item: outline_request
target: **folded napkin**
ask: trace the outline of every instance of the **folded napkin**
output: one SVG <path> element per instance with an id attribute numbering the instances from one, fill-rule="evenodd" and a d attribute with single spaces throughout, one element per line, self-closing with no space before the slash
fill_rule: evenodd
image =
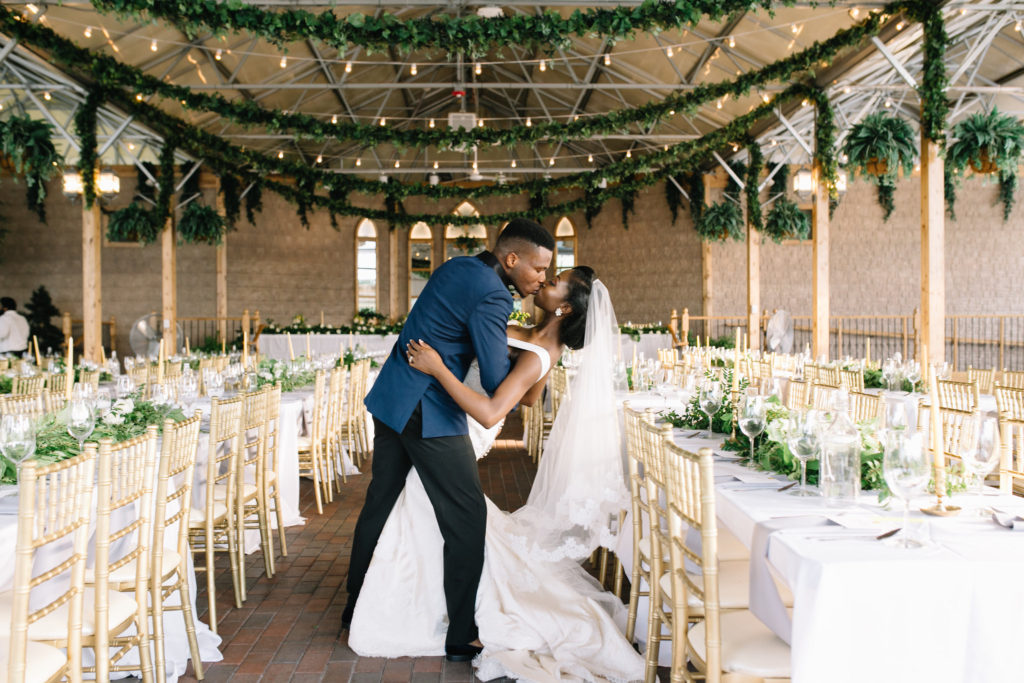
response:
<path id="1" fill-rule="evenodd" d="M 1006 513 L 993 511 L 992 518 L 997 524 L 1015 531 L 1024 531 L 1024 520 L 1018 515 L 1014 513 Z"/>

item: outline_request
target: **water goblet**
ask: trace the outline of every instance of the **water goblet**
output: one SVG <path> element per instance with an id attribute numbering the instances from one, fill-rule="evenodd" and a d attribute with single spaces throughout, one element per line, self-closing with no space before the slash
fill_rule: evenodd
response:
<path id="1" fill-rule="evenodd" d="M 73 398 L 68 407 L 67 421 L 67 432 L 79 442 L 79 453 L 84 447 L 84 441 L 93 432 L 95 425 L 95 417 L 92 407 L 89 402 L 83 399 L 75 399 Z"/>
<path id="2" fill-rule="evenodd" d="M 800 461 L 801 471 L 800 488 L 793 491 L 791 495 L 804 497 L 818 495 L 806 488 L 806 468 L 808 460 L 814 459 L 819 453 L 821 445 L 821 426 L 818 412 L 809 410 L 802 414 L 796 412 L 787 422 L 786 434 L 789 451 Z"/>
<path id="3" fill-rule="evenodd" d="M 899 432 L 907 431 L 907 421 L 906 406 L 903 400 L 897 399 L 886 402 L 886 415 L 885 420 L 887 429 L 892 431 Z"/>
<path id="4" fill-rule="evenodd" d="M 186 413 L 191 412 L 191 407 L 198 397 L 199 389 L 199 384 L 198 379 L 193 372 L 189 372 L 182 375 L 180 382 L 179 394 L 179 398 L 185 409 Z"/>
<path id="5" fill-rule="evenodd" d="M 971 430 L 967 440 L 966 447 L 962 449 L 960 453 L 965 470 L 971 475 L 971 492 L 976 495 L 983 495 L 984 489 L 983 485 L 985 477 L 996 467 L 1000 459 L 996 418 L 978 414 L 965 426 Z M 979 514 L 985 515 L 985 511 L 979 508 Z"/>
<path id="6" fill-rule="evenodd" d="M 917 385 L 922 381 L 922 371 L 921 366 L 918 362 L 914 361 L 908 363 L 904 373 L 905 377 L 911 384 L 911 392 L 917 391 Z"/>
<path id="7" fill-rule="evenodd" d="M 35 428 L 31 415 L 21 415 L 9 414 L 3 416 L 0 422 L 0 452 L 10 461 L 16 465 L 26 460 L 34 453 L 36 445 Z"/>
<path id="8" fill-rule="evenodd" d="M 110 411 L 112 404 L 112 400 L 109 389 L 105 388 L 101 388 L 96 393 L 94 403 L 95 410 L 97 417 L 101 418 Z"/>
<path id="9" fill-rule="evenodd" d="M 748 438 L 750 445 L 750 461 L 754 460 L 755 443 L 756 437 L 764 431 L 766 424 L 766 408 L 762 397 L 756 396 L 747 396 L 739 416 L 739 425 L 741 430 Z"/>
<path id="10" fill-rule="evenodd" d="M 116 377 L 115 392 L 117 398 L 128 398 L 135 390 L 134 382 L 129 374 L 123 374 Z M 127 365 L 129 358 L 126 357 L 125 361 Z"/>
<path id="11" fill-rule="evenodd" d="M 712 380 L 704 383 L 701 388 L 699 398 L 699 406 L 703 412 L 707 415 L 709 421 L 706 439 L 712 438 L 712 428 L 713 416 L 718 412 L 722 405 L 723 399 L 723 394 L 721 384 L 717 381 Z"/>
<path id="12" fill-rule="evenodd" d="M 132 356 L 126 356 L 124 359 L 124 367 L 127 372 L 130 372 L 135 366 L 135 358 Z"/>
<path id="13" fill-rule="evenodd" d="M 884 363 L 882 369 L 882 378 L 888 391 L 895 391 L 895 380 L 897 373 L 897 363 L 892 359 L 887 359 Z"/>
<path id="14" fill-rule="evenodd" d="M 161 406 L 167 404 L 170 400 L 168 388 L 164 383 L 155 383 L 151 386 L 150 393 L 150 402 L 156 405 Z"/>
<path id="15" fill-rule="evenodd" d="M 922 547 L 921 543 L 909 537 L 909 513 L 910 501 L 914 496 L 923 493 L 932 474 L 932 459 L 927 449 L 923 448 L 921 433 L 908 434 L 904 433 L 890 432 L 886 437 L 883 459 L 883 475 L 890 492 L 905 503 L 901 537 L 894 542 L 904 548 Z"/>

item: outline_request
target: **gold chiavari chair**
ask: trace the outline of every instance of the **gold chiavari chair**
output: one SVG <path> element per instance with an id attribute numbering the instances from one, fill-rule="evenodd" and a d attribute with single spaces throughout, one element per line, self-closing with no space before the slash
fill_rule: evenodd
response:
<path id="1" fill-rule="evenodd" d="M 960 410 L 940 406 L 938 410 L 938 417 L 940 421 L 943 447 L 947 459 L 959 460 L 963 449 L 969 446 L 973 438 L 975 424 L 980 412 L 976 410 Z M 917 420 L 917 430 L 927 435 L 933 414 L 932 407 L 922 399 L 919 404 Z"/>
<path id="2" fill-rule="evenodd" d="M 267 421 L 263 484 L 264 489 L 261 495 L 269 507 L 272 502 L 277 524 L 278 536 L 281 547 L 282 556 L 287 556 L 287 548 L 284 528 L 280 484 L 280 464 L 279 445 L 281 397 L 282 391 L 280 384 L 276 384 L 268 390 L 267 401 Z"/>
<path id="3" fill-rule="evenodd" d="M 328 474 L 340 494 L 342 483 L 347 483 L 347 476 L 344 463 L 345 451 L 343 443 L 344 422 L 345 418 L 345 389 L 347 377 L 347 369 L 343 365 L 332 370 L 328 384 L 327 408 L 324 451 L 328 464 Z"/>
<path id="4" fill-rule="evenodd" d="M 802 375 L 804 380 L 810 384 L 812 384 L 818 381 L 819 374 L 817 365 L 812 363 L 804 363 Z"/>
<path id="5" fill-rule="evenodd" d="M 812 405 L 815 410 L 829 411 L 832 410 L 835 398 L 838 388 L 831 385 L 815 382 L 812 387 Z"/>
<path id="6" fill-rule="evenodd" d="M 96 680 L 107 681 L 111 671 L 135 671 L 139 667 L 117 663 L 135 647 L 140 653 L 142 680 L 153 681 L 153 666 L 150 646 L 148 607 L 150 584 L 153 491 L 152 484 L 155 472 L 157 426 L 149 426 L 146 434 L 116 444 L 109 438 L 100 439 L 98 450 L 98 496 L 94 569 L 86 572 L 86 584 L 90 587 L 85 596 L 85 624 L 88 629 L 90 602 L 95 606 L 95 633 L 83 633 L 83 646 L 93 648 L 96 655 Z M 112 557 L 111 548 L 117 544 L 117 558 Z M 96 449 L 96 444 L 88 444 L 87 449 Z"/>
<path id="7" fill-rule="evenodd" d="M 864 371 L 862 367 L 855 370 L 851 370 L 839 368 L 840 382 L 840 386 L 851 392 L 864 392 Z"/>
<path id="8" fill-rule="evenodd" d="M 555 365 L 551 371 L 551 390 L 552 408 L 551 419 L 552 423 L 560 408 L 563 402 L 569 399 L 569 385 L 567 368 L 560 365 Z"/>
<path id="9" fill-rule="evenodd" d="M 874 419 L 881 420 L 884 416 L 884 399 L 882 394 L 870 394 L 859 391 L 853 391 L 849 391 L 851 417 L 856 422 L 860 422 Z"/>
<path id="10" fill-rule="evenodd" d="M 0 359 L 0 372 L 5 372 L 10 369 L 10 360 L 5 357 Z"/>
<path id="11" fill-rule="evenodd" d="M 9 641 L 6 681 L 31 683 L 56 681 L 66 678 L 74 683 L 82 681 L 82 648 L 84 609 L 84 586 L 96 461 L 94 450 L 47 466 L 30 459 L 19 468 L 18 520 L 13 590 L 0 595 L 0 639 Z M 63 544 L 70 544 L 70 550 L 61 551 L 58 563 L 51 567 L 36 566 L 36 556 Z M 64 650 L 41 641 L 62 640 Z M 34 605 L 29 602 L 33 591 L 42 604 Z M 67 576 L 66 583 L 51 580 L 62 575 Z"/>
<path id="12" fill-rule="evenodd" d="M 975 368 L 969 365 L 968 370 L 968 382 L 977 382 L 979 393 L 991 394 L 993 390 L 993 385 L 995 377 L 996 371 L 994 367 L 989 369 Z"/>
<path id="13" fill-rule="evenodd" d="M 649 514 L 644 476 L 644 446 L 641 433 L 641 425 L 653 422 L 649 412 L 633 410 L 627 400 L 623 405 L 631 506 L 630 512 L 633 536 L 632 553 L 632 567 L 630 579 L 630 591 L 626 631 L 626 637 L 630 642 L 634 642 L 639 599 L 650 594 L 641 587 L 651 585 L 650 554 L 650 540 L 646 531 L 645 519 Z"/>
<path id="14" fill-rule="evenodd" d="M 183 362 L 177 362 L 165 361 L 165 381 L 173 382 L 181 377 L 183 370 Z"/>
<path id="15" fill-rule="evenodd" d="M 322 408 L 326 385 L 326 371 L 318 370 L 315 375 L 313 403 L 308 436 L 300 436 L 298 440 L 298 467 L 300 476 L 309 476 L 313 479 L 316 504 L 318 513 L 323 514 L 323 499 L 330 500 L 332 494 L 325 474 L 323 446 L 323 431 L 325 427 Z M 350 453 L 354 453 L 352 446 L 355 440 L 349 427 L 349 441 Z M 348 404 L 353 403 L 351 385 Z"/>
<path id="16" fill-rule="evenodd" d="M 150 383 L 149 378 L 149 369 L 147 364 L 137 365 L 128 371 L 136 390 L 141 392 L 141 394 L 144 398 L 148 396 L 148 388 Z M 157 381 L 155 372 L 153 378 L 153 382 Z"/>
<path id="17" fill-rule="evenodd" d="M 53 373 L 44 375 L 45 381 L 45 386 L 46 390 L 52 393 L 65 393 L 67 385 L 67 373 Z"/>
<path id="18" fill-rule="evenodd" d="M 1011 371 L 1004 368 L 1000 384 L 1007 387 L 1020 388 L 1024 389 L 1024 371 Z"/>
<path id="19" fill-rule="evenodd" d="M 1024 420 L 1024 388 L 1012 387 L 995 384 L 995 394 L 1000 422 L 1007 419 Z"/>
<path id="20" fill-rule="evenodd" d="M 215 553 L 226 552 L 229 556 L 236 608 L 242 608 L 239 565 L 242 554 L 236 533 L 231 507 L 224 502 L 234 499 L 239 457 L 242 398 L 237 396 L 227 399 L 212 399 L 209 441 L 206 468 L 205 498 L 201 507 L 192 506 L 189 521 L 189 547 L 192 554 L 202 554 L 206 562 L 195 564 L 195 572 L 206 571 L 210 629 L 217 634 L 215 575 Z M 225 495 L 218 501 L 215 488 L 219 485 L 227 487 Z"/>
<path id="21" fill-rule="evenodd" d="M 66 393 L 52 393 L 44 391 L 43 395 L 47 413 L 55 413 L 63 409 L 67 401 L 67 397 Z"/>
<path id="22" fill-rule="evenodd" d="M 29 415 L 34 418 L 38 418 L 49 412 L 49 395 L 46 389 L 34 394 L 10 395 L 0 396 L 0 415 L 12 414 L 19 415 Z"/>
<path id="23" fill-rule="evenodd" d="M 25 376 L 16 375 L 13 379 L 12 384 L 12 395 L 38 394 L 43 391 L 47 377 L 44 373 L 43 375 Z"/>
<path id="24" fill-rule="evenodd" d="M 544 416 L 543 402 L 539 400 L 530 406 L 522 405 L 522 418 L 524 423 L 525 447 L 534 463 L 538 463 L 541 457 L 543 448 Z"/>
<path id="25" fill-rule="evenodd" d="M 977 382 L 962 382 L 950 380 L 937 380 L 936 384 L 940 407 L 964 411 L 973 411 L 980 401 L 979 387 Z"/>
<path id="26" fill-rule="evenodd" d="M 366 396 L 370 365 L 370 359 L 366 358 L 354 362 L 349 373 L 349 380 L 345 408 L 345 418 L 343 426 L 343 435 L 346 441 L 353 463 L 360 466 L 371 453 L 372 449 L 366 425 L 367 415 L 363 400 Z"/>
<path id="27" fill-rule="evenodd" d="M 823 365 L 818 365 L 816 372 L 817 377 L 815 381 L 819 384 L 834 388 L 839 388 L 841 384 L 840 372 L 838 367 Z"/>
<path id="28" fill-rule="evenodd" d="M 668 442 L 664 450 L 664 467 L 667 492 L 667 520 L 669 527 L 669 556 L 670 572 L 667 582 L 671 586 L 673 622 L 673 655 L 671 677 L 672 682 L 689 681 L 752 683 L 790 678 L 790 648 L 746 609 L 723 612 L 714 488 L 714 470 L 712 450 L 705 448 L 695 455 Z M 699 534 L 701 541 L 700 553 L 690 549 L 684 541 L 689 530 Z M 703 619 L 695 619 L 690 605 L 692 599 L 700 602 Z M 689 562 L 697 566 L 699 572 L 688 571 L 685 565 Z"/>
<path id="29" fill-rule="evenodd" d="M 244 536 L 247 529 L 259 530 L 266 574 L 270 579 L 275 573 L 273 540 L 270 531 L 268 510 L 265 499 L 261 495 L 265 488 L 266 431 L 267 427 L 266 408 L 268 393 L 266 387 L 260 390 L 244 393 L 240 433 L 241 445 L 236 463 L 238 468 L 234 490 L 233 515 L 240 551 L 240 589 L 243 602 L 247 599 L 244 554 Z M 216 494 L 220 500 L 225 500 L 228 493 L 226 486 L 217 486 Z"/>
<path id="30" fill-rule="evenodd" d="M 668 629 L 670 634 L 674 632 L 673 623 L 676 614 L 664 599 L 662 593 L 661 578 L 667 570 L 668 555 L 667 514 L 664 463 L 664 444 L 671 439 L 671 425 L 656 426 L 651 422 L 645 421 L 640 424 L 640 434 L 643 454 L 644 476 L 648 506 L 647 536 L 650 550 L 650 572 L 652 580 L 650 584 L 649 598 L 648 628 L 645 683 L 656 683 L 661 641 L 671 639 L 671 635 L 664 635 L 664 629 Z"/>
<path id="31" fill-rule="evenodd" d="M 188 576 L 188 535 L 192 496 L 192 486 L 202 412 L 197 410 L 194 416 L 177 423 L 165 419 L 158 468 L 152 556 L 150 613 L 153 619 L 154 663 L 156 681 L 164 681 L 166 676 L 166 663 L 164 647 L 164 611 L 182 611 L 195 677 L 202 681 L 204 674 L 196 635 L 195 616 L 192 611 Z M 173 535 L 173 549 L 165 546 L 169 529 Z M 176 592 L 179 598 L 178 603 L 173 605 L 166 603 Z"/>
<path id="32" fill-rule="evenodd" d="M 803 410 L 810 402 L 810 385 L 808 381 L 796 380 L 789 381 L 785 404 L 788 410 Z"/>
<path id="33" fill-rule="evenodd" d="M 1013 418 L 1000 418 L 1000 425 L 1001 434 L 1000 439 L 1001 456 L 1000 461 L 1000 492 L 1004 494 L 1024 495 L 1024 420 Z"/>
<path id="34" fill-rule="evenodd" d="M 83 384 L 91 384 L 94 390 L 98 389 L 100 373 L 100 369 L 88 370 L 82 368 L 79 372 L 79 382 Z"/>

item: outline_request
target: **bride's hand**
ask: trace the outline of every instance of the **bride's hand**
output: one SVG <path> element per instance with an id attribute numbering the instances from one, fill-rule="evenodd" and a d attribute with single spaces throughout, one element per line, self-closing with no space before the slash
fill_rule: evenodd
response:
<path id="1" fill-rule="evenodd" d="M 421 340 L 413 340 L 408 343 L 406 350 L 409 365 L 415 369 L 432 376 L 436 376 L 436 373 L 444 367 L 443 361 L 438 353 L 426 343 Z"/>

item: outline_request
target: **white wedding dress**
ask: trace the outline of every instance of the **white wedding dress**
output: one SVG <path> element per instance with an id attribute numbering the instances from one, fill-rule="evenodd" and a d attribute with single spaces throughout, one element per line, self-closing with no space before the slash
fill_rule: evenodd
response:
<path id="1" fill-rule="evenodd" d="M 484 565 L 476 600 L 476 620 L 484 650 L 474 663 L 481 681 L 505 676 L 526 681 L 604 680 L 627 681 L 644 678 L 644 661 L 624 638 L 625 609 L 620 600 L 603 589 L 570 554 L 555 560 L 550 547 L 542 547 L 535 541 L 550 530 L 536 528 L 537 508 L 510 514 L 500 510 L 488 498 Z M 354 612 L 348 644 L 358 655 L 384 657 L 443 655 L 447 620 L 443 584 L 443 541 L 431 505 L 415 469 L 412 469 L 379 539 Z M 487 453 L 501 425 L 487 430 L 470 418 L 470 434 L 478 459 Z M 550 367 L 549 355 L 542 347 L 510 338 L 509 345 L 539 356 L 542 378 Z M 472 367 L 466 385 L 474 386 Z"/>

